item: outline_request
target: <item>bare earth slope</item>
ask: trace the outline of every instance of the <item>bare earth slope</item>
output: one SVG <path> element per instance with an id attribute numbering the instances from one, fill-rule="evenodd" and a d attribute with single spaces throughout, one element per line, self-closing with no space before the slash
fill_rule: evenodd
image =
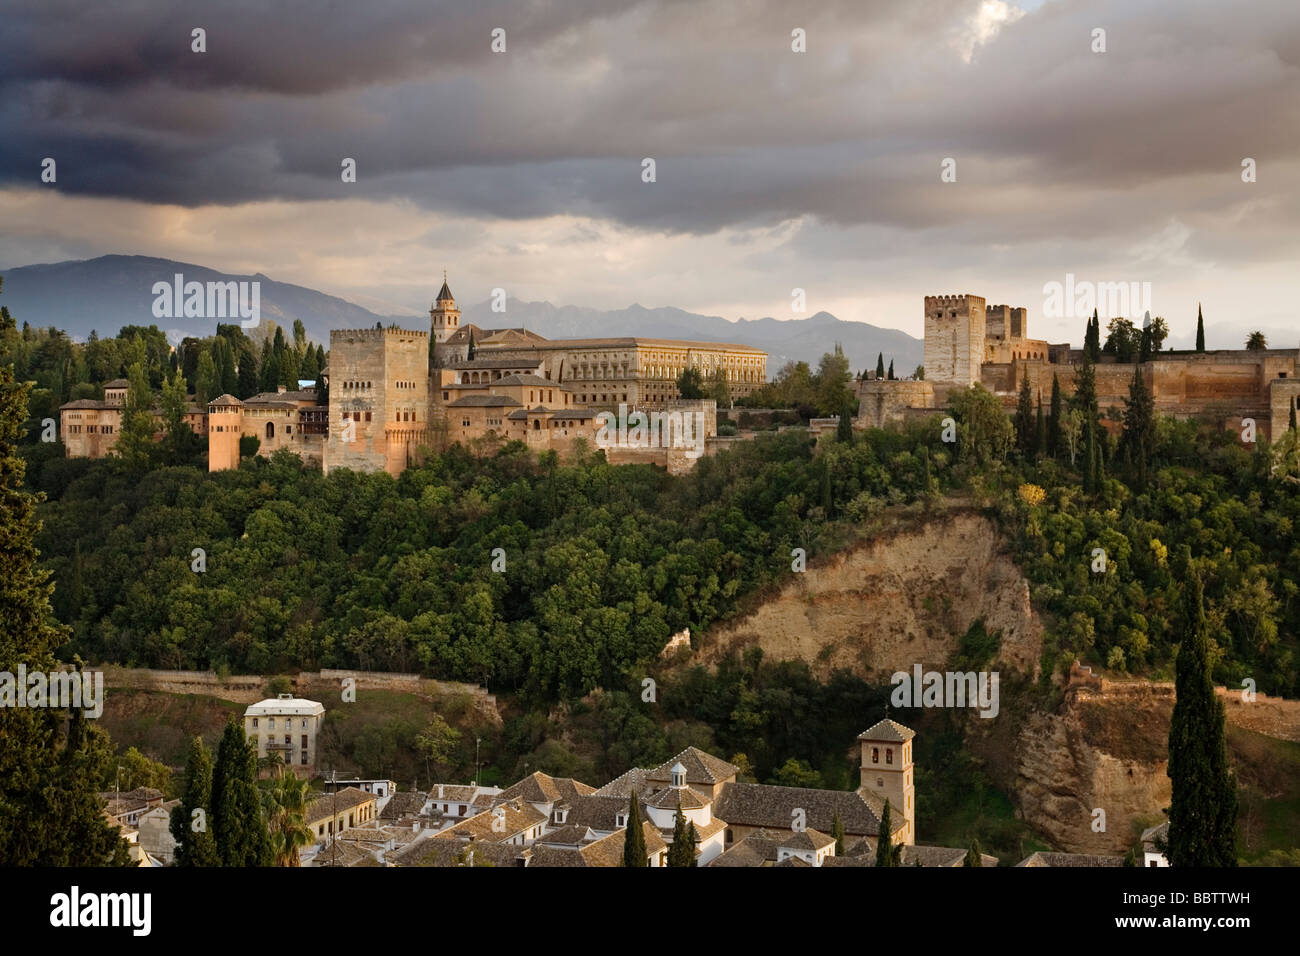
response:
<path id="1" fill-rule="evenodd" d="M 756 644 L 769 660 L 804 658 L 822 678 L 838 667 L 848 669 L 867 679 L 885 682 L 894 671 L 910 671 L 915 663 L 931 669 L 942 666 L 972 622 L 982 617 L 988 629 L 1003 631 L 999 665 L 1036 675 L 1041 652 L 1042 622 L 1030 606 L 1028 585 L 990 520 L 969 509 L 938 513 L 809 567 L 746 618 L 706 633 L 693 663 L 713 664 L 737 649 Z"/>

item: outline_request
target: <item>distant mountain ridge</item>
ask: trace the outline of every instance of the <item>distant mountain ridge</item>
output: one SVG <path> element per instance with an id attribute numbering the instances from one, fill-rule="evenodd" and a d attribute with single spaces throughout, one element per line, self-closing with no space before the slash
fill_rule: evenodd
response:
<path id="1" fill-rule="evenodd" d="M 178 272 L 188 281 L 259 281 L 262 318 L 290 329 L 295 319 L 301 319 L 311 338 L 328 344 L 329 329 L 371 327 L 377 322 L 423 328 L 428 320 L 424 316 L 380 315 L 350 301 L 309 288 L 274 280 L 263 274 L 243 275 L 224 273 L 200 265 L 147 256 L 107 255 L 98 258 L 28 266 L 0 271 L 5 281 L 0 300 L 20 322 L 61 328 L 74 338 L 85 339 L 93 328 L 101 335 L 113 335 L 124 325 L 159 325 L 174 343 L 187 335 L 212 335 L 218 319 L 154 318 L 154 282 L 171 283 Z M 892 358 L 898 376 L 909 375 L 922 360 L 922 341 L 899 330 L 841 320 L 824 311 L 803 319 L 779 320 L 770 317 L 732 321 L 669 307 L 648 309 L 637 304 L 615 311 L 508 299 L 507 313 L 493 312 L 487 302 L 461 306 L 464 320 L 485 328 L 524 327 L 550 338 L 630 336 L 707 340 L 762 348 L 769 354 L 768 373 L 770 378 L 788 361 L 805 361 L 813 366 L 839 342 L 855 371 L 875 367 L 877 353 L 884 353 L 886 365 Z"/>

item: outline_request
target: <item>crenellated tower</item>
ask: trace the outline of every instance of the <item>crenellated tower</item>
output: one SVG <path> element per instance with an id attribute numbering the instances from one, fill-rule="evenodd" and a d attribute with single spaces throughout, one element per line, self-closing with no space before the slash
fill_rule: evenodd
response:
<path id="1" fill-rule="evenodd" d="M 961 293 L 960 295 L 925 296 L 924 301 L 924 364 L 926 381 L 969 386 L 979 381 L 985 346 L 987 314 L 985 298 Z"/>

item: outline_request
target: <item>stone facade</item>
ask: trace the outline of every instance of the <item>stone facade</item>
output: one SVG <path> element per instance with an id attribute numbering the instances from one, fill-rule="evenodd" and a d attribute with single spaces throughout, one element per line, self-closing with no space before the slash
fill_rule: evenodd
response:
<path id="1" fill-rule="evenodd" d="M 986 304 L 984 298 L 967 294 L 955 295 L 925 296 L 924 301 L 925 314 L 924 363 L 927 380 L 969 386 L 978 381 L 986 343 Z"/>
<path id="2" fill-rule="evenodd" d="M 429 333 L 388 327 L 387 329 L 333 330 L 330 337 L 329 426 L 324 443 L 323 469 L 327 473 L 331 468 L 345 467 L 360 471 L 385 471 L 396 476 L 414 461 L 419 448 L 430 444 L 429 359 Z"/>
<path id="3" fill-rule="evenodd" d="M 925 382 L 866 381 L 858 384 L 860 427 L 877 427 L 911 417 L 923 410 L 946 407 L 949 391 L 978 383 L 998 396 L 1009 410 L 1015 407 L 1022 381 L 1028 380 L 1033 396 L 1048 405 L 1055 376 L 1065 397 L 1074 394 L 1074 368 L 1083 361 L 1083 351 L 1029 337 L 1027 310 L 1003 305 L 987 306 L 981 296 L 962 295 L 925 296 Z M 1205 417 L 1240 429 L 1243 418 L 1255 420 L 1257 439 L 1270 441 L 1288 426 L 1291 404 L 1300 398 L 1300 349 L 1222 350 L 1207 352 L 1158 352 L 1141 369 L 1160 414 L 1179 418 Z M 1108 427 L 1119 427 L 1107 412 L 1123 410 L 1134 372 L 1134 364 L 1118 363 L 1105 354 L 1095 367 L 1099 408 Z"/>

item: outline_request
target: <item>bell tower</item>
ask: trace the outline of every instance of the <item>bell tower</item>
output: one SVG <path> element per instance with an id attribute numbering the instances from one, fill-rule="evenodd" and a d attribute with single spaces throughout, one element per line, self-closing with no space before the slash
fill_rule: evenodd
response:
<path id="1" fill-rule="evenodd" d="M 444 281 L 434 304 L 430 310 L 432 339 L 435 344 L 445 343 L 459 328 L 461 314 L 447 283 L 445 269 L 444 272 Z"/>
<path id="2" fill-rule="evenodd" d="M 903 819 L 905 826 L 898 842 L 903 845 L 915 844 L 915 800 L 912 746 L 913 730 L 885 718 L 857 737 L 861 744 L 861 774 L 859 791 L 873 794 L 882 801 L 889 800 L 892 820 Z"/>

